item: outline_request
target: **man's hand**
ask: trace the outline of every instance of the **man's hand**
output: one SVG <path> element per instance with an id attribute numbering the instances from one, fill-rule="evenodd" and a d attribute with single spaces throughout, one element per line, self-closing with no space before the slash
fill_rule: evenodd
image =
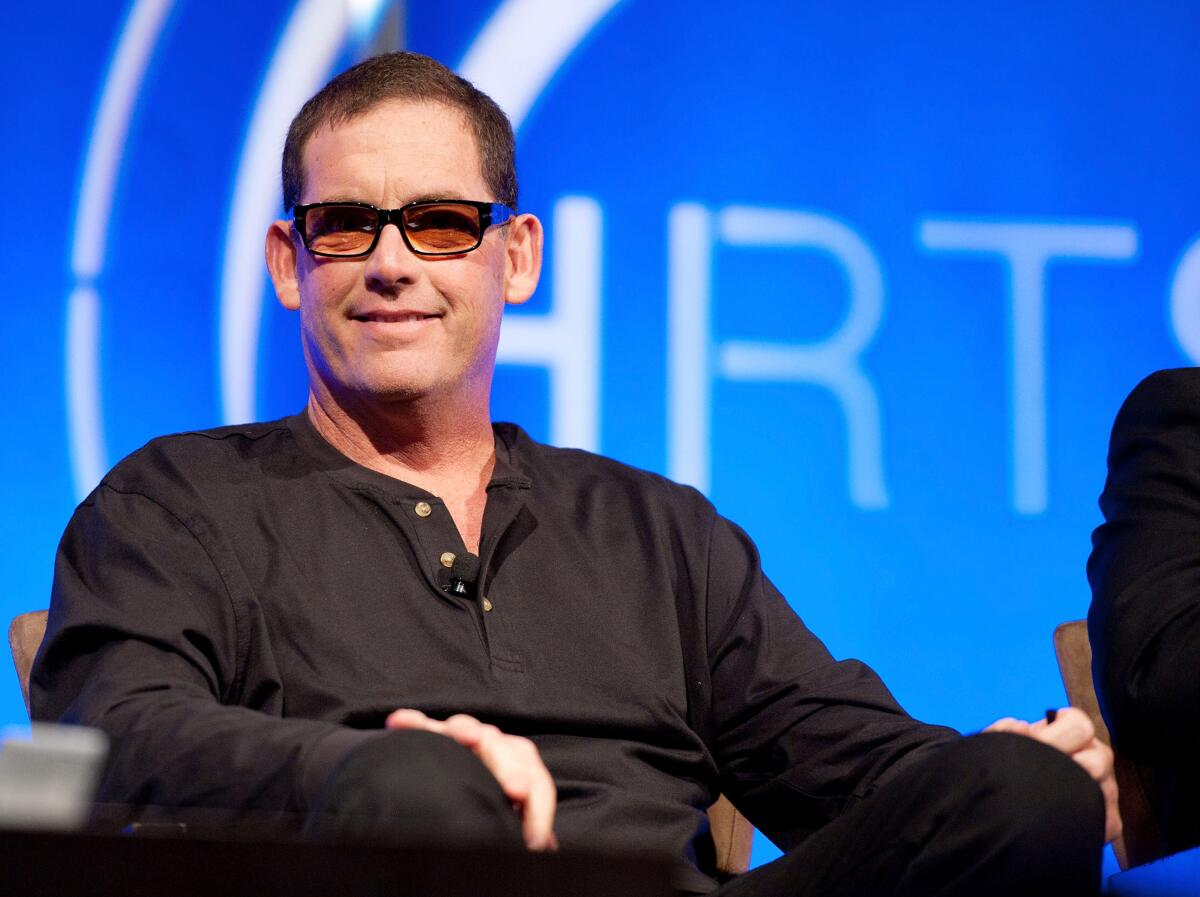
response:
<path id="1" fill-rule="evenodd" d="M 386 722 L 387 729 L 424 730 L 449 737 L 470 750 L 479 758 L 496 779 L 504 793 L 521 813 L 524 839 L 528 849 L 536 851 L 557 850 L 558 844 L 553 828 L 556 805 L 556 790 L 553 780 L 544 764 L 536 747 L 529 739 L 505 734 L 495 726 L 483 723 L 471 716 L 459 714 L 442 721 L 432 719 L 416 709 L 398 709 L 389 715 Z"/>
<path id="2" fill-rule="evenodd" d="M 984 732 L 1008 732 L 1025 735 L 1057 748 L 1071 757 L 1099 784 L 1105 801 L 1106 820 L 1105 843 L 1113 841 L 1122 834 L 1122 825 L 1118 805 L 1118 794 L 1113 765 L 1113 752 L 1095 736 L 1094 726 L 1086 714 L 1077 708 L 1067 707 L 1057 711 L 1054 722 L 1043 720 L 1031 723 L 1010 718 L 1001 719 L 986 728 Z"/>

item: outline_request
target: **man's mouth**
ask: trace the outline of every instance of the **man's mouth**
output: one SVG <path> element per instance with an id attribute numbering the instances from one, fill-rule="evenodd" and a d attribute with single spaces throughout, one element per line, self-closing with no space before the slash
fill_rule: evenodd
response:
<path id="1" fill-rule="evenodd" d="M 393 323 L 408 323 L 440 318 L 441 314 L 433 313 L 407 312 L 394 313 L 388 312 L 371 312 L 373 313 L 356 314 L 351 316 L 353 320 L 360 322 Z"/>

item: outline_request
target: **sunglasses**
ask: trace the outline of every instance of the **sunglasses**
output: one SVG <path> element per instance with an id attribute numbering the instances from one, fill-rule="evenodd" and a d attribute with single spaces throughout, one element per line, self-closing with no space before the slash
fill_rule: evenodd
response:
<path id="1" fill-rule="evenodd" d="M 463 254 L 479 247 L 488 228 L 508 223 L 517 213 L 504 204 L 463 200 L 418 200 L 396 209 L 379 209 L 366 203 L 348 202 L 321 202 L 295 206 L 293 210 L 295 227 L 306 249 L 314 255 L 332 257 L 360 257 L 369 255 L 377 245 L 383 226 L 395 223 L 409 251 L 422 256 L 445 256 Z"/>

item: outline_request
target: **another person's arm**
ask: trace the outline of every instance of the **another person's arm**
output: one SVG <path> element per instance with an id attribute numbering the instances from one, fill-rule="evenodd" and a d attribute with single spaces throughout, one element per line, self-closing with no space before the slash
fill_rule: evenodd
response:
<path id="1" fill-rule="evenodd" d="M 1162 371 L 1145 379 L 1126 400 L 1114 424 L 1108 459 L 1108 478 L 1100 503 L 1106 521 L 1094 533 L 1088 575 L 1092 590 L 1089 629 L 1098 697 L 1117 748 L 1139 762 L 1171 763 L 1200 753 L 1200 370 Z"/>

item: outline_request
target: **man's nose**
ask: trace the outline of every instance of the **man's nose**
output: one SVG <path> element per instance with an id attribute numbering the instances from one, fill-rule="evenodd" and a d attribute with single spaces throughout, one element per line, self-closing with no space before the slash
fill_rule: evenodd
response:
<path id="1" fill-rule="evenodd" d="M 367 260 L 365 274 L 368 280 L 386 287 L 398 283 L 412 282 L 418 275 L 420 268 L 420 260 L 407 246 L 397 225 L 389 223 L 382 228 L 376 246 Z"/>

